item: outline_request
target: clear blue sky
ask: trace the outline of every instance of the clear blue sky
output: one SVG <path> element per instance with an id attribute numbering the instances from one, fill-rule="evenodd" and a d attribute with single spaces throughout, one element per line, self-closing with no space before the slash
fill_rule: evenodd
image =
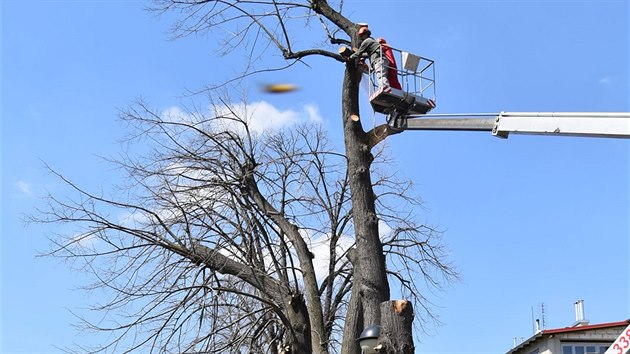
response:
<path id="1" fill-rule="evenodd" d="M 452 260 L 461 271 L 462 281 L 432 296 L 443 325 L 430 328 L 431 335 L 419 334 L 415 340 L 418 353 L 503 353 L 511 348 L 512 338 L 532 335 L 532 309 L 537 318 L 544 302 L 546 328 L 566 327 L 574 322 L 573 302 L 584 298 L 586 318 L 595 323 L 629 319 L 629 141 L 612 139 L 515 136 L 503 141 L 485 133 L 405 132 L 387 141 L 401 175 L 414 179 L 416 190 L 427 203 L 422 218 L 443 230 Z M 98 157 L 116 155 L 126 128 L 117 121 L 117 111 L 141 96 L 160 108 L 177 106 L 181 94 L 228 77 L 241 64 L 218 58 L 211 35 L 168 41 L 166 33 L 172 20 L 145 12 L 141 1 L 2 1 L 1 94 L 2 186 L 1 282 L 2 353 L 55 353 L 74 342 L 90 343 L 94 338 L 76 333 L 73 316 L 99 296 L 75 289 L 88 280 L 57 259 L 35 257 L 50 246 L 45 236 L 52 228 L 22 223 L 23 216 L 41 205 L 45 190 L 63 194 L 65 188 L 42 168 L 45 163 L 94 191 L 116 182 L 116 172 Z M 522 111 L 629 111 L 629 9 L 628 0 L 540 1 L 350 1 L 345 1 L 346 11 L 355 22 L 368 22 L 375 36 L 385 36 L 392 45 L 436 60 L 438 107 L 434 113 Z M 250 100 L 264 100 L 281 111 L 304 112 L 304 105 L 315 105 L 341 151 L 340 94 L 343 66 L 330 60 L 315 59 L 290 71 L 251 79 Z M 302 90 L 283 96 L 268 96 L 256 90 L 260 83 L 294 81 Z M 374 118 L 365 105 L 362 119 L 367 128 Z"/>

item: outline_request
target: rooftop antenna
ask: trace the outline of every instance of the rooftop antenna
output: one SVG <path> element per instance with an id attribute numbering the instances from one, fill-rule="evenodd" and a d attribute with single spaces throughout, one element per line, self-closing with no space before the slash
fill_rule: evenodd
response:
<path id="1" fill-rule="evenodd" d="M 545 304 L 543 303 L 545 302 L 541 303 L 541 309 L 542 325 L 542 329 L 545 329 L 546 327 L 545 309 Z"/>

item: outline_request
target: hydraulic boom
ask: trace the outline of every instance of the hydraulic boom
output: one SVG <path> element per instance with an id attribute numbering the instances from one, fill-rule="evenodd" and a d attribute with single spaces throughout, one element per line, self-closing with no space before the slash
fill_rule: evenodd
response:
<path id="1" fill-rule="evenodd" d="M 404 115 L 390 121 L 392 127 L 404 130 L 438 130 L 461 131 L 489 131 L 496 137 L 507 138 L 509 134 L 572 136 L 618 138 L 630 138 L 630 112 L 502 112 L 498 114 L 485 113 L 481 114 L 451 114 L 419 115 Z"/>

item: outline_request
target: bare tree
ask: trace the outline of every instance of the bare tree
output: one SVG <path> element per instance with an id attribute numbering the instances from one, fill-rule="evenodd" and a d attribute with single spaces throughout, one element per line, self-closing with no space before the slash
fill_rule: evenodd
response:
<path id="1" fill-rule="evenodd" d="M 381 175 L 373 182 L 372 175 L 381 150 L 373 151 L 380 142 L 397 132 L 385 125 L 364 132 L 360 120 L 358 95 L 361 70 L 356 62 L 347 62 L 326 44 L 353 44 L 357 26 L 341 14 L 343 2 L 333 5 L 326 1 L 242 1 L 156 0 L 156 10 L 181 12 L 181 21 L 174 26 L 174 34 L 181 35 L 210 30 L 226 31 L 223 49 L 247 48 L 250 61 L 239 78 L 270 69 L 253 66 L 273 45 L 291 66 L 313 55 L 321 55 L 346 68 L 343 80 L 342 107 L 345 153 L 334 152 L 321 129 L 308 126 L 261 134 L 251 131 L 248 115 L 226 100 L 214 103 L 212 113 L 192 110 L 180 115 L 166 116 L 140 101 L 121 115 L 136 129 L 139 137 L 152 139 L 154 150 L 148 155 L 116 160 L 128 173 L 129 185 L 117 196 L 107 197 L 91 193 L 59 175 L 80 194 L 73 202 L 53 197 L 39 221 L 83 225 L 81 231 L 57 241 L 56 255 L 82 261 L 78 266 L 94 271 L 97 286 L 112 290 L 112 300 L 96 309 L 113 315 L 106 320 L 88 327 L 115 332 L 112 342 L 93 351 L 139 351 L 193 353 L 233 352 L 238 353 L 361 353 L 356 340 L 365 326 L 381 323 L 381 306 L 390 300 L 390 277 L 415 304 L 416 314 L 427 319 L 433 316 L 422 289 L 438 287 L 457 275 L 445 260 L 435 231 L 414 221 L 415 199 L 408 195 L 408 184 L 395 181 L 394 176 Z M 317 47 L 294 49 L 292 36 L 296 26 L 310 25 L 313 20 L 323 30 Z M 413 353 L 413 342 L 397 343 L 396 337 L 381 341 L 381 352 Z M 408 333 L 414 312 L 400 310 Z M 381 221 L 393 228 L 389 234 L 379 235 Z M 320 257 L 325 261 L 325 272 L 318 272 Z M 425 282 L 418 284 L 418 273 Z"/>

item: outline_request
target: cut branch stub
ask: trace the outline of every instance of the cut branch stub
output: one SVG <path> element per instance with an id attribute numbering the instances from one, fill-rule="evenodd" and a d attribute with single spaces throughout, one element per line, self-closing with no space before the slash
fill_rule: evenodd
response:
<path id="1" fill-rule="evenodd" d="M 413 354 L 415 350 L 413 342 L 412 331 L 412 325 L 414 316 L 412 304 L 408 301 L 404 300 L 393 300 L 380 303 L 381 321 L 381 331 L 376 349 L 377 353 L 382 354 Z"/>

